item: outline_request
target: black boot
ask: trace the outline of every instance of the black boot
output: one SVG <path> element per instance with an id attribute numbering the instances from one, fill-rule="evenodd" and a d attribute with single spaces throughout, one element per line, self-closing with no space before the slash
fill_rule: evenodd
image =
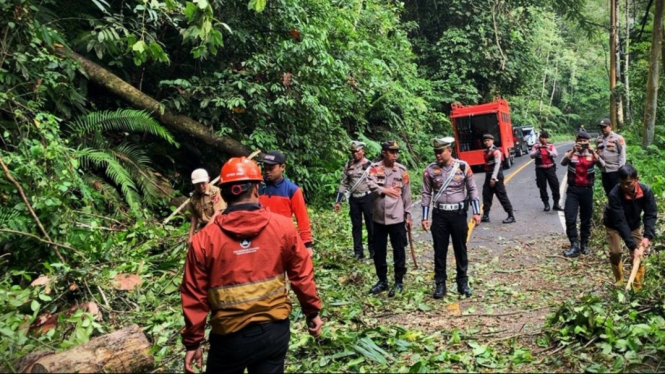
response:
<path id="1" fill-rule="evenodd" d="M 581 254 L 586 255 L 590 254 L 591 252 L 588 244 L 588 240 L 582 240 L 581 243 Z"/>
<path id="2" fill-rule="evenodd" d="M 401 294 L 403 290 L 403 283 L 399 282 L 401 283 L 395 283 L 395 284 L 391 290 L 389 292 L 388 297 L 394 297 L 396 293 L 397 293 Z"/>
<path id="3" fill-rule="evenodd" d="M 461 285 L 458 285 L 458 292 L 460 295 L 464 295 L 467 299 L 468 298 L 472 296 L 472 292 L 467 282 L 465 282 Z"/>
<path id="4" fill-rule="evenodd" d="M 446 296 L 446 287 L 445 282 L 441 282 L 436 284 L 436 288 L 434 293 L 433 296 L 436 299 L 440 299 Z"/>
<path id="5" fill-rule="evenodd" d="M 571 246 L 568 250 L 564 252 L 564 256 L 568 258 L 573 258 L 577 257 L 581 254 L 581 250 L 577 240 L 573 240 L 572 242 L 571 240 Z"/>
<path id="6" fill-rule="evenodd" d="M 356 252 L 354 255 L 355 258 L 359 260 L 363 259 L 364 257 L 364 256 L 362 252 L 360 253 Z"/>
<path id="7" fill-rule="evenodd" d="M 550 209 L 550 205 L 549 202 L 544 202 L 544 209 L 542 209 L 546 212 L 550 211 L 551 207 Z"/>
<path id="8" fill-rule="evenodd" d="M 516 220 L 512 212 L 510 212 L 507 218 L 502 221 L 504 224 L 515 223 L 516 221 Z"/>
<path id="9" fill-rule="evenodd" d="M 555 202 L 553 206 L 553 210 L 556 211 L 564 211 L 564 208 L 560 206 L 561 205 L 557 202 Z"/>
<path id="10" fill-rule="evenodd" d="M 370 249 L 369 252 L 369 258 L 372 259 L 374 258 L 375 252 L 374 250 Z"/>
<path id="11" fill-rule="evenodd" d="M 490 220 L 489 213 L 484 213 L 481 218 L 481 222 L 490 222 Z"/>
<path id="12" fill-rule="evenodd" d="M 388 290 L 389 287 L 386 281 L 379 280 L 372 288 L 371 287 L 370 294 L 378 294 L 384 291 Z"/>

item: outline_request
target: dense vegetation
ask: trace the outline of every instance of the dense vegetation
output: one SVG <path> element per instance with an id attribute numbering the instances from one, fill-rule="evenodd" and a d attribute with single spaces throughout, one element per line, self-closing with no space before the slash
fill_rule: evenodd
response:
<path id="1" fill-rule="evenodd" d="M 593 126 L 609 112 L 607 26 L 609 15 L 606 1 L 497 0 L 483 3 L 469 0 L 342 0 L 328 1 L 306 0 L 120 0 L 0 0 L 0 184 L 0 368 L 16 370 L 15 359 L 32 351 L 64 349 L 131 322 L 140 322 L 153 345 L 160 369 L 179 369 L 183 350 L 177 338 L 182 321 L 177 290 L 186 246 L 187 220 L 180 214 L 167 225 L 159 224 L 190 191 L 189 172 L 200 166 L 213 173 L 237 150 L 280 149 L 287 153 L 287 174 L 304 188 L 316 224 L 318 277 L 328 303 L 344 310 L 328 316 L 342 322 L 326 332 L 330 340 L 312 348 L 305 334 L 294 335 L 289 370 L 347 371 L 393 369 L 418 371 L 439 370 L 452 364 L 457 370 L 512 369 L 534 363 L 533 352 L 516 345 L 507 350 L 468 340 L 469 331 L 453 331 L 444 340 L 448 347 L 442 354 L 440 338 L 392 326 L 369 327 L 359 314 L 378 310 L 378 300 L 363 301 L 361 284 L 370 280 L 371 269 L 366 265 L 341 280 L 335 269 L 353 266 L 344 256 L 351 240 L 345 235 L 347 219 L 328 213 L 350 138 L 368 142 L 369 157 L 377 156 L 380 141 L 393 137 L 405 146 L 401 161 L 418 170 L 429 160 L 429 138 L 452 132 L 447 117 L 451 103 L 476 104 L 502 95 L 511 102 L 514 123 L 536 125 L 558 135 L 572 134 L 580 125 Z M 565 304 L 550 323 L 561 331 L 542 339 L 542 346 L 561 343 L 572 348 L 559 352 L 566 361 L 575 358 L 575 345 L 596 347 L 601 360 L 592 365 L 564 363 L 566 368 L 624 370 L 631 364 L 658 365 L 663 356 L 662 278 L 606 316 L 607 305 L 629 297 L 617 291 Z M 652 20 L 645 1 L 631 1 L 634 23 L 630 27 L 630 89 L 618 87 L 632 105 L 622 130 L 636 145 L 642 127 Z M 629 157 L 662 198 L 664 190 L 665 126 L 656 126 L 656 142 L 648 148 L 630 146 Z M 41 334 L 33 329 L 39 316 L 64 310 L 79 300 L 94 300 L 102 308 L 103 322 L 76 314 L 59 314 L 58 327 Z M 134 293 L 114 289 L 113 278 L 122 273 L 138 274 L 146 285 Z M 135 89 L 124 96 L 113 90 L 112 74 Z M 431 302 L 412 295 L 406 310 L 432 308 Z M 49 277 L 48 286 L 29 286 L 41 274 Z M 654 273 L 665 271 L 661 254 L 654 259 Z M 109 75 L 93 79 L 90 62 Z M 557 357 L 537 364 L 562 364 Z M 158 101 L 157 108 L 145 104 L 148 97 Z M 178 122 L 164 117 L 168 113 L 180 115 Z M 647 14 L 644 32 L 639 31 L 643 14 Z M 664 105 L 659 105 L 658 119 L 665 117 Z M 350 287 L 335 290 L 340 281 Z M 219 140 L 212 145 L 201 137 Z"/>

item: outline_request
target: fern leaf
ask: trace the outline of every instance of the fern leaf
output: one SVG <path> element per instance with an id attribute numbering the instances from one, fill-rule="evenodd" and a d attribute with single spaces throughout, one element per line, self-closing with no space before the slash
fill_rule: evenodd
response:
<path id="1" fill-rule="evenodd" d="M 173 145 L 178 146 L 178 144 L 170 133 L 146 112 L 130 109 L 119 109 L 115 112 L 111 111 L 93 112 L 86 115 L 79 117 L 73 122 L 67 125 L 73 134 L 80 137 L 98 132 L 113 131 L 140 132 L 147 132 L 159 137 Z"/>

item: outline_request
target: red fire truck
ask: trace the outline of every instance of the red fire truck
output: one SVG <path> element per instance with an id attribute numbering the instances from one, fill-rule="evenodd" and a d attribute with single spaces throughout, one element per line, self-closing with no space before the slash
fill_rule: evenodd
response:
<path id="1" fill-rule="evenodd" d="M 508 170 L 513 164 L 515 155 L 514 138 L 510 115 L 510 108 L 508 102 L 502 99 L 497 99 L 491 103 L 469 106 L 453 103 L 450 117 L 452 121 L 458 158 L 467 162 L 471 166 L 484 164 L 483 154 L 484 150 L 483 139 L 483 134 L 492 134 L 495 140 L 494 144 L 503 152 L 503 167 Z"/>

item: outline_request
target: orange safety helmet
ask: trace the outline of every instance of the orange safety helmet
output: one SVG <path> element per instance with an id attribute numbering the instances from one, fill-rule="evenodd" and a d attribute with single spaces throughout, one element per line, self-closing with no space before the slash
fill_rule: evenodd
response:
<path id="1" fill-rule="evenodd" d="M 221 169 L 220 180 L 221 185 L 240 182 L 260 182 L 264 180 L 260 169 L 257 163 L 245 157 L 235 157 L 228 160 Z"/>

